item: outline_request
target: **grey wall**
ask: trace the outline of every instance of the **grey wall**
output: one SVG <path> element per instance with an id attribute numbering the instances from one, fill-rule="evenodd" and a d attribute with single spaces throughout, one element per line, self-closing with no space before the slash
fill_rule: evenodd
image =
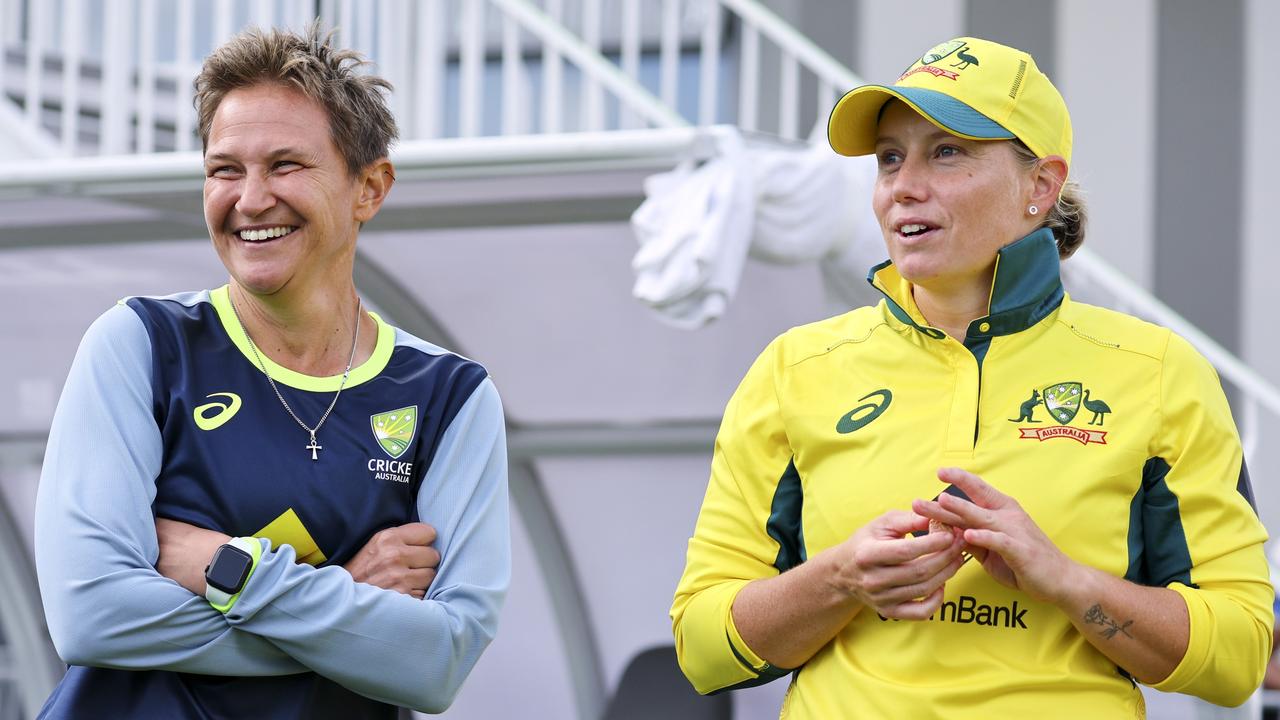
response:
<path id="1" fill-rule="evenodd" d="M 1055 25 L 1056 0 L 1039 0 L 1033 3 L 1022 0 L 968 0 L 965 16 L 965 33 L 1025 50 L 1032 53 L 1039 68 L 1052 79 L 1056 77 L 1057 63 Z"/>
<path id="2" fill-rule="evenodd" d="M 1211 4 L 1192 0 L 1164 0 L 1157 13 L 1156 173 L 1156 215 L 1155 290 L 1165 301 L 1232 351 L 1240 350 L 1241 279 L 1243 152 L 1243 0 L 1219 0 Z"/>

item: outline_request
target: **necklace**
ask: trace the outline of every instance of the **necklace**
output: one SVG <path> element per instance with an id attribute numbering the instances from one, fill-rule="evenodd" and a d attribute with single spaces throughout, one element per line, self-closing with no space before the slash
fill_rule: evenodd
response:
<path id="1" fill-rule="evenodd" d="M 313 429 L 301 420 L 286 401 L 268 370 L 238 311 L 235 303 L 228 291 L 228 297 L 237 321 L 261 370 L 267 378 L 278 399 L 288 413 L 310 436 L 310 443 L 304 448 L 311 451 L 311 460 L 318 461 L 318 451 L 324 448 L 317 444 L 316 434 L 330 415 L 349 377 L 358 343 L 360 325 L 361 301 L 357 296 L 356 324 L 350 356 L 339 387 L 330 404 Z"/>

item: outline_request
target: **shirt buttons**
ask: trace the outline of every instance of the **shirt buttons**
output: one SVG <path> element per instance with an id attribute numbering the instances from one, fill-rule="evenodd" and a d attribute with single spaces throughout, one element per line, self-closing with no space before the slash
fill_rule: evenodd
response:
<path id="1" fill-rule="evenodd" d="M 981 332 L 989 332 L 991 327 L 988 322 L 981 322 L 978 328 Z"/>

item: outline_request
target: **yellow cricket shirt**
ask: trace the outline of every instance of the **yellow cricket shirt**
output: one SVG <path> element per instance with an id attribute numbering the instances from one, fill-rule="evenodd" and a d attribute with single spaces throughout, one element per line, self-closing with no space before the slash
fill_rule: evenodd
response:
<path id="1" fill-rule="evenodd" d="M 738 635 L 729 613 L 735 595 L 750 580 L 771 577 L 844 540 L 880 514 L 938 494 L 937 467 L 956 465 L 972 471 L 1017 501 L 1072 559 L 1138 583 L 1171 588 L 1185 598 L 1191 619 L 1188 653 L 1159 688 L 1235 705 L 1259 685 L 1271 647 L 1274 596 L 1262 547 L 1267 536 L 1254 509 L 1237 433 L 1215 371 L 1183 338 L 1129 316 L 1070 301 L 1061 288 L 1056 248 L 1049 230 L 1041 230 L 1000 251 L 988 316 L 973 321 L 963 344 L 928 325 L 911 298 L 910 286 L 888 262 L 872 270 L 871 280 L 887 297 L 879 305 L 791 330 L 765 348 L 728 404 L 715 448 L 711 477 L 671 612 L 680 665 L 700 693 L 764 683 L 791 671 L 768 666 Z M 929 621 L 888 621 L 865 609 L 795 674 L 782 709 L 782 718 L 826 720 L 833 718 L 1052 718 L 1131 719 L 1145 716 L 1141 693 L 1127 675 L 1088 643 L 1060 610 L 996 583 L 973 561 L 946 584 L 944 605 Z"/>

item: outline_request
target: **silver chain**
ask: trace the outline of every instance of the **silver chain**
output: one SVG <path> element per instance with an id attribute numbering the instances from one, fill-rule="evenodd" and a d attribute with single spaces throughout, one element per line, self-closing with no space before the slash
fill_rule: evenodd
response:
<path id="1" fill-rule="evenodd" d="M 360 299 L 357 295 L 357 310 L 355 318 L 355 329 L 351 351 L 340 385 L 330 404 L 313 429 L 304 423 L 292 409 L 283 396 L 267 368 L 241 317 L 228 288 L 228 298 L 239 326 L 260 368 L 268 380 L 279 401 L 288 413 L 310 436 L 310 444 L 304 448 L 311 451 L 313 461 L 319 460 L 317 451 L 324 448 L 316 443 L 316 434 L 332 412 L 344 387 L 348 380 L 358 345 L 362 304 Z"/>

